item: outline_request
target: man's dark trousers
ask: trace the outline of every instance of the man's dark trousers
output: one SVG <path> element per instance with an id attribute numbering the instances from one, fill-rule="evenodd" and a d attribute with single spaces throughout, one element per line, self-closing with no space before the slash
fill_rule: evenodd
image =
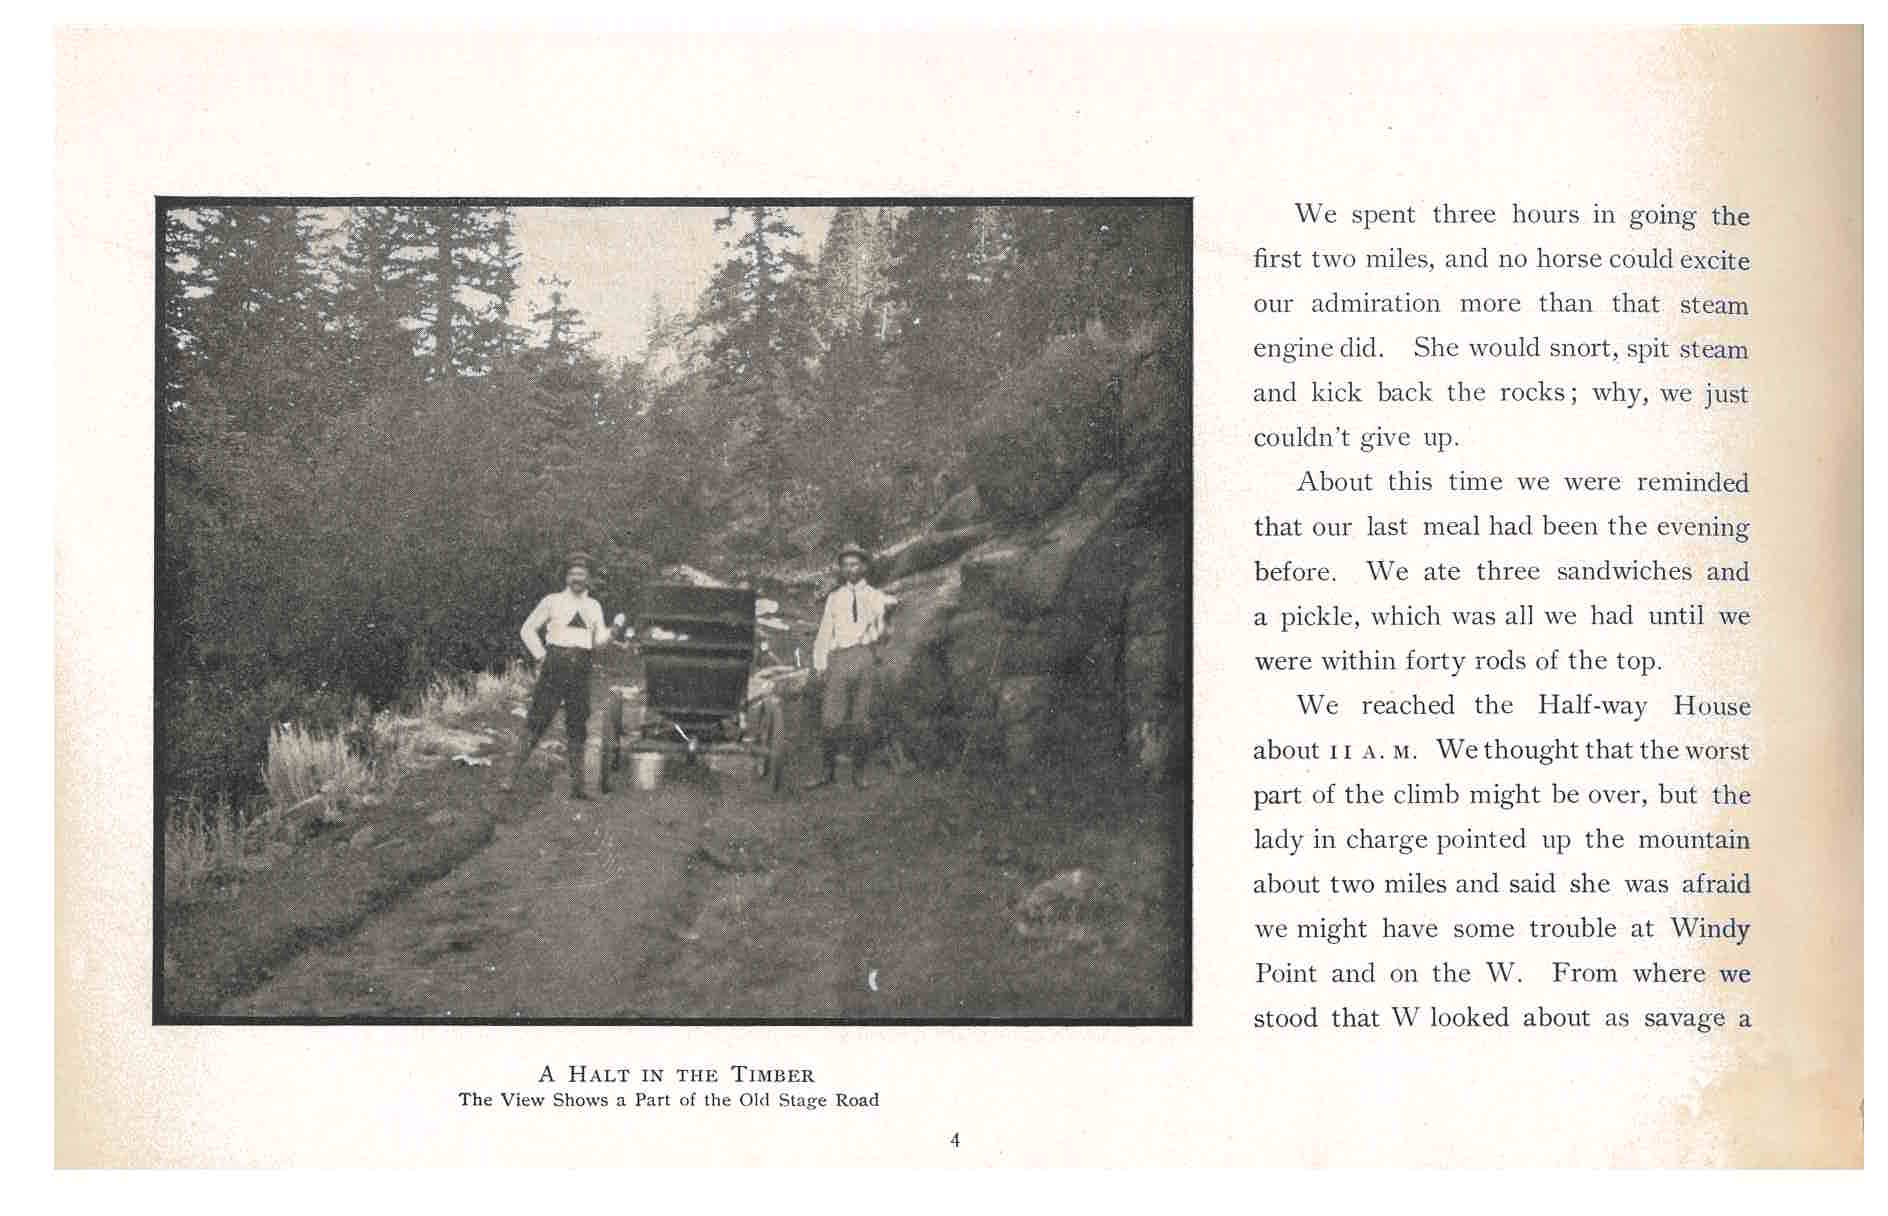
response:
<path id="1" fill-rule="evenodd" d="M 584 649 L 553 646 L 548 649 L 536 681 L 526 720 L 527 746 L 533 746 L 549 726 L 552 718 L 561 706 L 564 712 L 569 755 L 580 763 L 584 753 L 590 709 L 590 679 L 592 667 L 592 652 Z"/>

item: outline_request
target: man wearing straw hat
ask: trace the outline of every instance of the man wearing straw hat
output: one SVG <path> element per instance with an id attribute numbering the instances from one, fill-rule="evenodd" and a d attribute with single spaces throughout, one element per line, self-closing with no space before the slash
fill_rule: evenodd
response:
<path id="1" fill-rule="evenodd" d="M 864 581 L 871 557 L 860 545 L 847 543 L 837 554 L 843 582 L 828 595 L 814 644 L 813 663 L 816 675 L 822 679 L 822 777 L 808 784 L 809 789 L 834 784 L 836 759 L 839 750 L 847 750 L 852 760 L 852 780 L 857 787 L 865 788 L 864 771 L 871 738 L 871 715 L 877 660 L 876 646 L 885 638 L 889 597 Z"/>
<path id="2" fill-rule="evenodd" d="M 591 556 L 580 551 L 569 553 L 564 562 L 565 588 L 544 597 L 523 624 L 519 633 L 526 648 L 540 664 L 516 760 L 500 789 L 509 793 L 560 706 L 565 716 L 570 798 L 584 800 L 584 759 L 589 713 L 589 688 L 594 652 L 610 635 L 600 603 L 587 592 Z"/>

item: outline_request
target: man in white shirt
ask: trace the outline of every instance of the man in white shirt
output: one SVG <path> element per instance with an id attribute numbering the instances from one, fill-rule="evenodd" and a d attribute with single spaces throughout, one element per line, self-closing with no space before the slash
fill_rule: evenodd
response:
<path id="1" fill-rule="evenodd" d="M 886 635 L 886 613 L 890 598 L 864 580 L 870 557 L 858 544 L 848 544 L 839 551 L 842 584 L 828 595 L 814 645 L 813 666 L 822 683 L 823 768 L 821 778 L 808 784 L 809 789 L 833 784 L 837 754 L 844 749 L 851 755 L 853 782 L 862 789 L 866 786 L 863 773 L 871 739 L 871 713 L 877 662 L 876 648 Z"/>
<path id="2" fill-rule="evenodd" d="M 610 636 L 600 603 L 588 593 L 588 570 L 592 558 L 585 552 L 572 552 L 565 560 L 565 588 L 544 597 L 523 624 L 519 633 L 526 648 L 540 664 L 515 764 L 499 788 L 509 792 L 560 706 L 565 716 L 570 797 L 586 799 L 583 781 L 593 654 Z"/>

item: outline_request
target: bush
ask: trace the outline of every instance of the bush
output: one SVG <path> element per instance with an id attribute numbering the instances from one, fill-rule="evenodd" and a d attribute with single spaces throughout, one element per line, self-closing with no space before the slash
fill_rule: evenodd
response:
<path id="1" fill-rule="evenodd" d="M 272 807 L 280 811 L 299 804 L 322 792 L 338 798 L 352 798 L 368 791 L 374 776 L 367 756 L 361 755 L 358 744 L 351 746 L 346 734 L 314 734 L 297 722 L 279 723 L 271 732 L 264 780 Z"/>

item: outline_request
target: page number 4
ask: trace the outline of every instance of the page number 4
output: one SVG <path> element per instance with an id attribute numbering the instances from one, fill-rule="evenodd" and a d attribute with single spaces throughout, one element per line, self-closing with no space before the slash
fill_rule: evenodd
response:
<path id="1" fill-rule="evenodd" d="M 954 1132 L 950 1138 L 949 1142 L 952 1147 L 955 1148 L 960 1146 L 960 1135 Z"/>

